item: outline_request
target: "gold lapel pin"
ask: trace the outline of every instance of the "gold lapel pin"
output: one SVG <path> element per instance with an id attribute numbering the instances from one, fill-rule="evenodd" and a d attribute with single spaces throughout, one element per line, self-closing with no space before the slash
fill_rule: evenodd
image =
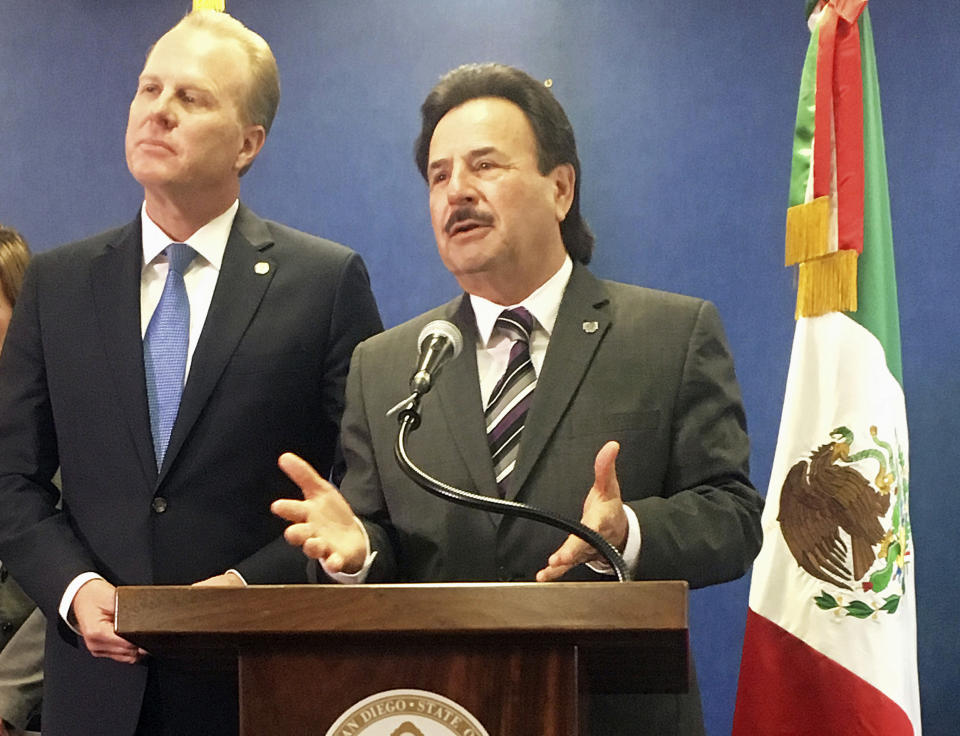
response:
<path id="1" fill-rule="evenodd" d="M 584 321 L 582 324 L 582 328 L 585 333 L 589 334 L 593 334 L 598 330 L 599 326 L 598 321 Z"/>
<path id="2" fill-rule="evenodd" d="M 254 269 L 255 273 L 259 275 L 264 275 L 268 273 L 270 269 L 270 264 L 264 261 L 260 261 L 255 264 Z"/>

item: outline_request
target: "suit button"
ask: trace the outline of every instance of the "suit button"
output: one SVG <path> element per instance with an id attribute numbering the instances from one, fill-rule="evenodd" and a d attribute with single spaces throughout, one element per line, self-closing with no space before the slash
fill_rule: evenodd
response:
<path id="1" fill-rule="evenodd" d="M 14 626 L 12 622 L 3 622 L 2 626 L 0 626 L 0 630 L 4 634 L 8 634 L 14 631 Z"/>
<path id="2" fill-rule="evenodd" d="M 152 499 L 151 506 L 154 512 L 158 514 L 161 514 L 165 512 L 167 508 L 167 500 L 163 497 L 157 496 Z"/>

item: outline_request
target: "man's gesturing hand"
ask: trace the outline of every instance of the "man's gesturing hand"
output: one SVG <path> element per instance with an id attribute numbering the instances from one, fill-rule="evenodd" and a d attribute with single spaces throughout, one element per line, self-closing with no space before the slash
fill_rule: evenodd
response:
<path id="1" fill-rule="evenodd" d="M 595 480 L 585 499 L 581 523 L 596 531 L 615 547 L 622 550 L 627 538 L 628 522 L 623 506 L 619 484 L 616 474 L 615 463 L 620 447 L 618 442 L 610 441 L 601 448 L 595 459 Z M 536 580 L 542 582 L 555 580 L 577 565 L 601 559 L 601 555 L 590 545 L 578 537 L 570 535 L 548 560 L 547 566 L 537 573 Z"/>
<path id="2" fill-rule="evenodd" d="M 118 636 L 114 631 L 115 595 L 115 586 L 102 579 L 98 578 L 89 581 L 82 585 L 77 592 L 72 603 L 72 611 L 76 621 L 76 628 L 80 631 L 87 649 L 93 656 L 109 658 L 119 662 L 132 664 L 137 662 L 147 653 L 135 645 Z"/>
<path id="3" fill-rule="evenodd" d="M 301 490 L 305 500 L 280 499 L 271 504 L 271 512 L 292 523 L 286 530 L 284 536 L 291 545 L 300 546 L 306 556 L 320 561 L 327 572 L 352 574 L 360 570 L 366 558 L 366 540 L 352 509 L 334 485 L 323 479 L 311 465 L 293 453 L 284 453 L 278 460 L 279 467 Z"/>

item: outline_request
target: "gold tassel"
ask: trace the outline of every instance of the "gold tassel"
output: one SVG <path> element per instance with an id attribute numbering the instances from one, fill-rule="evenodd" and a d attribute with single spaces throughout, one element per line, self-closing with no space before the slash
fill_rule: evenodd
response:
<path id="1" fill-rule="evenodd" d="M 193 11 L 206 10 L 211 10 L 223 12 L 225 9 L 225 0 L 193 0 Z"/>
<path id="2" fill-rule="evenodd" d="M 829 254 L 828 238 L 830 210 L 830 200 L 828 196 L 822 196 L 809 202 L 788 208 L 786 224 L 785 265 L 789 266 Z"/>
<path id="3" fill-rule="evenodd" d="M 857 310 L 857 264 L 858 252 L 851 250 L 841 250 L 799 264 L 799 277 L 796 318 L 817 316 L 830 312 L 851 312 Z"/>

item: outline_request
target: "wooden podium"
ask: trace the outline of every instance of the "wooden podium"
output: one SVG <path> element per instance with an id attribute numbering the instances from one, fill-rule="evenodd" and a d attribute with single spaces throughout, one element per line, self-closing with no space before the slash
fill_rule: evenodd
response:
<path id="1" fill-rule="evenodd" d="M 378 692 L 402 688 L 426 690 L 453 700 L 477 718 L 491 736 L 576 736 L 581 732 L 578 711 L 584 699 L 595 693 L 684 692 L 688 685 L 687 583 L 653 581 L 629 583 L 563 583 L 253 586 L 248 588 L 122 587 L 117 590 L 116 633 L 157 655 L 195 659 L 224 658 L 224 666 L 239 665 L 241 734 L 323 735 L 355 703 Z"/>

